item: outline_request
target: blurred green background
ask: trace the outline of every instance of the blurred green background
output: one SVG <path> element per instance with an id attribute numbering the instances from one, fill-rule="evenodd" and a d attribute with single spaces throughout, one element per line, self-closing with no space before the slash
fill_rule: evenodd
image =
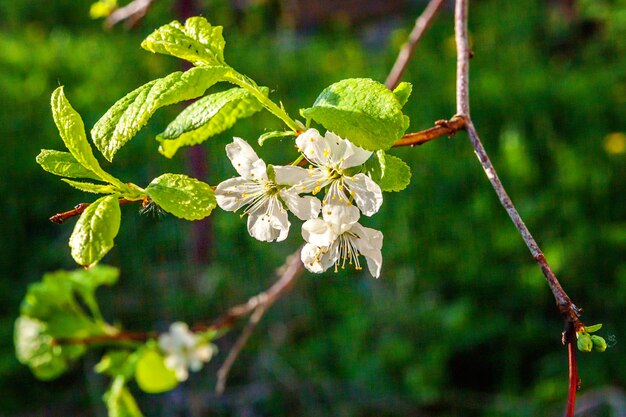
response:
<path id="1" fill-rule="evenodd" d="M 413 169 L 413 182 L 405 192 L 388 194 L 379 215 L 362 222 L 385 232 L 384 263 L 381 279 L 354 272 L 304 276 L 268 313 L 235 364 L 225 397 L 214 397 L 215 372 L 238 333 L 233 331 L 220 341 L 220 356 L 182 387 L 164 395 L 137 395 L 146 416 L 561 416 L 567 389 L 567 357 L 559 338 L 563 326 L 543 277 L 492 191 L 464 133 L 416 148 L 395 150 Z M 623 416 L 626 411 L 626 361 L 623 336 L 626 332 L 626 198 L 626 1 L 475 0 L 471 3 L 470 28 L 474 54 L 471 71 L 471 98 L 475 123 L 508 191 L 572 299 L 585 310 L 586 324 L 605 323 L 601 334 L 612 337 L 614 346 L 603 354 L 580 354 L 579 368 L 583 384 L 579 402 L 582 415 Z M 138 44 L 153 29 L 180 16 L 174 1 L 156 1 L 144 19 L 132 31 L 121 25 L 108 31 L 89 17 L 90 0 L 0 1 L 0 192 L 2 196 L 0 230 L 0 416 L 105 416 L 100 397 L 108 382 L 90 370 L 99 357 L 95 352 L 69 374 L 53 382 L 39 382 L 13 357 L 12 328 L 26 287 L 50 270 L 75 268 L 66 244 L 74 224 L 52 225 L 47 217 L 95 198 L 75 190 L 40 169 L 34 159 L 41 148 L 63 149 L 49 110 L 49 95 L 60 83 L 89 128 L 120 97 L 145 82 L 181 68 L 180 61 L 142 51 Z M 209 250 L 198 259 L 192 224 L 172 217 L 141 216 L 134 206 L 124 206 L 121 230 L 114 249 L 103 262 L 122 268 L 118 286 L 98 292 L 107 317 L 133 330 L 163 329 L 172 321 L 205 322 L 273 283 L 275 268 L 301 243 L 296 220 L 288 241 L 269 245 L 251 239 L 240 216 L 215 210 L 204 238 Z M 311 2 L 323 11 L 319 16 L 293 6 L 307 2 L 203 0 L 195 6 L 210 22 L 225 26 L 227 62 L 273 90 L 292 115 L 311 104 L 322 88 L 345 77 L 370 77 L 383 82 L 424 1 L 389 1 L 389 10 L 370 10 L 371 1 L 338 12 L 332 2 Z M 431 126 L 435 120 L 453 116 L 455 59 L 451 7 L 445 8 L 420 44 L 404 78 L 413 84 L 413 94 L 406 108 L 414 132 Z M 144 185 L 163 172 L 191 173 L 189 150 L 168 161 L 158 153 L 155 137 L 182 107 L 174 106 L 160 111 L 107 169 L 124 180 Z M 234 134 L 253 142 L 262 132 L 280 126 L 264 111 L 205 144 L 209 183 L 214 185 L 235 173 L 225 157 L 224 148 Z M 294 159 L 286 141 L 267 144 L 258 154 L 278 163 Z"/>

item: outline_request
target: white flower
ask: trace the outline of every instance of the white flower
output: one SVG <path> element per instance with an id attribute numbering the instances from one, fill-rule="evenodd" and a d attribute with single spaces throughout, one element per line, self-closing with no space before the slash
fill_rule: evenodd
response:
<path id="1" fill-rule="evenodd" d="M 287 237 L 290 226 L 288 215 L 285 205 L 301 220 L 316 218 L 321 208 L 321 202 L 315 197 L 300 197 L 295 191 L 290 188 L 308 175 L 307 170 L 294 166 L 274 166 L 274 180 L 268 178 L 267 167 L 264 161 L 260 159 L 250 145 L 240 138 L 234 138 L 234 142 L 226 146 L 226 152 L 234 167 L 241 176 L 227 180 L 219 184 L 215 191 L 218 205 L 223 209 L 229 211 L 236 211 L 244 206 L 244 213 L 249 215 L 247 224 L 250 235 L 261 241 L 282 241 Z"/>
<path id="2" fill-rule="evenodd" d="M 383 234 L 379 231 L 370 228 L 364 227 L 357 222 L 359 218 L 359 210 L 353 206 L 327 204 L 322 210 L 323 219 L 314 219 L 306 221 L 302 227 L 302 236 L 307 242 L 301 253 L 301 259 L 306 268 L 312 272 L 320 273 L 334 265 L 336 273 L 338 267 L 345 268 L 346 262 L 350 265 L 354 265 L 355 269 L 362 270 L 358 256 L 363 255 L 367 261 L 368 268 L 373 277 L 379 278 L 382 265 L 382 246 Z"/>
<path id="3" fill-rule="evenodd" d="M 366 217 L 375 214 L 379 209 L 382 203 L 382 192 L 379 186 L 367 174 L 359 173 L 353 176 L 348 176 L 344 170 L 364 164 L 372 153 L 357 146 L 331 132 L 327 132 L 325 136 L 321 136 L 316 129 L 309 129 L 298 137 L 296 141 L 299 150 L 311 164 L 308 177 L 296 185 L 296 189 L 299 193 L 308 192 L 315 194 L 325 187 L 330 186 L 324 199 L 324 204 L 342 204 L 351 205 L 353 200 Z"/>
<path id="4" fill-rule="evenodd" d="M 190 331 L 186 323 L 180 322 L 176 322 L 171 324 L 169 332 L 160 335 L 158 340 L 159 346 L 166 356 L 165 361 L 165 365 L 170 369 L 174 371 L 178 380 L 183 381 L 187 380 L 188 376 L 188 370 L 196 372 L 202 368 L 204 362 L 208 362 L 218 349 L 215 346 L 207 342 L 200 341 L 197 335 Z"/>

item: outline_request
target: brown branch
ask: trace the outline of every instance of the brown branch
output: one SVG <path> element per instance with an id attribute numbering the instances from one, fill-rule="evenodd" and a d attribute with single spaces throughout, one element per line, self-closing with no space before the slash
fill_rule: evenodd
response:
<path id="1" fill-rule="evenodd" d="M 431 0 L 426 7 L 423 12 L 416 20 L 414 27 L 407 40 L 402 47 L 396 60 L 384 84 L 391 90 L 395 89 L 398 85 L 402 77 L 420 39 L 444 3 L 444 0 Z"/>
<path id="2" fill-rule="evenodd" d="M 396 141 L 393 145 L 393 147 L 411 146 L 421 145 L 428 142 L 443 136 L 453 136 L 457 131 L 465 129 L 465 118 L 458 116 L 454 116 L 449 120 L 439 120 L 435 122 L 435 127 L 430 128 L 419 132 L 406 134 L 401 138 Z"/>
<path id="3" fill-rule="evenodd" d="M 536 262 L 540 267 L 545 278 L 552 292 L 560 312 L 566 317 L 577 323 L 581 312 L 579 308 L 575 306 L 563 289 L 534 238 L 528 229 L 503 186 L 480 140 L 472 122 L 469 120 L 466 125 L 466 129 L 476 155 L 480 162 L 500 201 L 526 244 Z"/>
<path id="4" fill-rule="evenodd" d="M 90 336 L 81 338 L 54 338 L 52 341 L 52 345 L 92 345 L 109 344 L 119 342 L 131 341 L 144 342 L 151 338 L 157 337 L 157 333 L 151 332 L 121 332 L 114 334 L 110 334 Z"/>
<path id="5" fill-rule="evenodd" d="M 565 329 L 563 335 L 563 343 L 568 346 L 569 380 L 568 400 L 565 416 L 572 417 L 574 413 L 576 392 L 580 382 L 578 376 L 576 357 L 576 332 L 582 325 L 579 318 L 582 311 L 571 300 L 565 292 L 550 267 L 543 253 L 522 219 L 504 188 L 479 138 L 470 116 L 469 87 L 469 62 L 472 56 L 470 48 L 467 24 L 468 20 L 468 6 L 469 0 L 456 0 L 455 11 L 455 37 L 457 49 L 457 83 L 456 88 L 457 114 L 466 119 L 466 130 L 477 157 L 480 162 L 502 205 L 505 209 L 540 268 L 547 281 L 560 312 L 565 320 Z"/>
<path id="6" fill-rule="evenodd" d="M 576 394 L 580 387 L 580 380 L 577 367 L 577 329 L 573 321 L 569 320 L 566 322 L 565 329 L 563 333 L 563 344 L 567 345 L 568 353 L 569 379 L 568 388 L 568 396 L 566 408 L 565 417 L 574 417 Z"/>
<path id="7" fill-rule="evenodd" d="M 237 305 L 231 308 L 223 315 L 208 325 L 201 324 L 192 326 L 192 331 L 197 332 L 212 330 L 220 330 L 231 327 L 235 320 L 253 314 L 261 308 L 266 309 L 270 307 L 280 296 L 290 288 L 297 277 L 302 274 L 304 268 L 300 260 L 300 248 L 295 253 L 288 257 L 285 264 L 278 271 L 279 279 L 268 289 L 252 297 L 245 303 Z M 53 344 L 60 345 L 75 345 L 79 344 L 83 345 L 106 344 L 127 341 L 138 341 L 142 342 L 159 336 L 159 332 L 129 332 L 123 331 L 113 334 L 98 335 L 79 338 L 58 338 L 53 340 Z"/>
<path id="8" fill-rule="evenodd" d="M 79 203 L 71 210 L 64 212 L 55 214 L 48 219 L 54 223 L 60 224 L 69 219 L 73 217 L 81 215 L 87 208 L 91 203 Z M 132 203 L 140 202 L 145 203 L 146 200 L 129 200 L 125 198 L 119 198 L 119 204 L 122 205 Z"/>
<path id="9" fill-rule="evenodd" d="M 455 39 L 457 51 L 456 91 L 456 100 L 457 114 L 469 120 L 470 118 L 469 92 L 469 61 L 471 57 L 471 52 L 469 46 L 469 40 L 467 24 L 468 12 L 468 6 L 469 0 L 456 0 L 455 7 Z"/>
<path id="10" fill-rule="evenodd" d="M 133 27 L 144 17 L 154 0 L 134 0 L 122 8 L 118 8 L 109 15 L 105 20 L 104 25 L 106 28 L 110 28 L 123 21 L 127 21 L 127 27 Z"/>
<path id="11" fill-rule="evenodd" d="M 304 266 L 300 258 L 301 247 L 298 250 L 288 257 L 284 265 L 279 269 L 278 273 L 280 277 L 268 290 L 252 298 L 246 303 L 232 308 L 225 316 L 221 322 L 227 322 L 244 314 L 252 313 L 248 322 L 237 340 L 229 352 L 224 362 L 217 373 L 216 394 L 221 395 L 224 391 L 230 370 L 247 341 L 266 311 L 282 294 L 291 287 L 296 278 L 300 276 L 304 270 Z"/>

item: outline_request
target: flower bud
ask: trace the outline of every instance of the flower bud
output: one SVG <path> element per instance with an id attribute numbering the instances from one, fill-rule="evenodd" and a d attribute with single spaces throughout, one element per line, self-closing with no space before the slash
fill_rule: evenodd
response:
<path id="1" fill-rule="evenodd" d="M 585 333 L 579 333 L 578 335 L 577 346 L 580 351 L 585 352 L 591 352 L 592 349 L 594 345 L 591 338 L 589 334 Z"/>
<path id="2" fill-rule="evenodd" d="M 607 349 L 607 344 L 604 338 L 600 337 L 601 336 L 592 335 L 590 338 L 592 342 L 594 351 L 603 352 Z"/>

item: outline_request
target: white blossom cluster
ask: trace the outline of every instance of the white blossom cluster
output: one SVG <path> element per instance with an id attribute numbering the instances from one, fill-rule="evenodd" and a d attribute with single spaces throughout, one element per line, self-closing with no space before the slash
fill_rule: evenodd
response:
<path id="1" fill-rule="evenodd" d="M 323 136 L 315 129 L 308 129 L 297 137 L 296 142 L 299 151 L 310 164 L 308 169 L 297 166 L 267 166 L 247 142 L 238 138 L 226 146 L 226 153 L 240 176 L 220 183 L 215 190 L 218 205 L 225 210 L 235 212 L 243 208 L 242 216 L 248 215 L 247 226 L 251 236 L 261 241 L 281 241 L 287 238 L 291 223 L 288 218 L 288 210 L 303 221 L 302 236 L 307 243 L 300 254 L 306 268 L 312 272 L 321 273 L 334 265 L 335 271 L 350 264 L 358 270 L 362 269 L 359 258 L 362 254 L 367 261 L 369 271 L 375 277 L 379 277 L 382 265 L 382 246 L 383 234 L 379 231 L 358 224 L 360 213 L 370 217 L 378 211 L 382 203 L 382 190 L 368 175 L 361 173 L 352 174 L 373 154 L 330 132 Z M 316 195 L 325 190 L 324 198 L 320 201 Z"/>
<path id="2" fill-rule="evenodd" d="M 198 336 L 190 330 L 186 323 L 180 322 L 176 322 L 171 324 L 169 332 L 164 333 L 160 335 L 158 340 L 159 346 L 165 354 L 165 366 L 175 372 L 176 378 L 180 381 L 188 380 L 189 370 L 196 372 L 200 370 L 205 362 L 208 362 L 217 351 L 216 346 L 206 341 L 202 341 Z"/>

